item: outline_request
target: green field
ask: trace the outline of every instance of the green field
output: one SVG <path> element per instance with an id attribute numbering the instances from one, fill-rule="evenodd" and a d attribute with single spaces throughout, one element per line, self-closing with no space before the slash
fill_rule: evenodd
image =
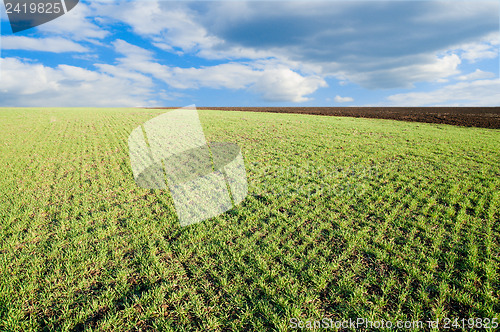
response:
<path id="1" fill-rule="evenodd" d="M 135 184 L 129 162 L 127 140 L 131 130 L 165 110 L 116 109 L 4 109 L 0 113 L 0 331 L 188 331 L 291 330 L 290 319 L 311 320 L 330 318 L 334 321 L 360 318 L 391 321 L 423 321 L 450 318 L 500 318 L 500 130 L 494 130 L 380 120 L 266 113 L 199 111 L 207 140 L 238 143 L 244 156 L 250 192 L 244 203 L 218 217 L 186 227 L 180 227 L 169 191 L 142 189 Z"/>

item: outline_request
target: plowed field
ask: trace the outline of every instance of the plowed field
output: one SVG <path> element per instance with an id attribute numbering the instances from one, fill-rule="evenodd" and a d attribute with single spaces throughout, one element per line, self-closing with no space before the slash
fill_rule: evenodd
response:
<path id="1" fill-rule="evenodd" d="M 332 116 L 338 116 L 387 119 L 418 122 L 446 124 L 470 127 L 492 128 L 496 129 L 500 129 L 500 107 L 198 107 L 198 109 L 212 109 L 232 111 L 240 111 L 263 112 L 286 113 L 306 114 Z"/>

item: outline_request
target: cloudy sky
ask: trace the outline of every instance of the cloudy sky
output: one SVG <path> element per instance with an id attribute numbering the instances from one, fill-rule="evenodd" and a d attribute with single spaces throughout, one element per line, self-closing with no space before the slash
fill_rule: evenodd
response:
<path id="1" fill-rule="evenodd" d="M 499 53 L 500 42 L 499 23 L 500 1 L 492 1 L 245 1 L 203 2 L 142 0 L 132 1 L 97 0 L 80 2 L 70 13 L 38 27 L 13 34 L 6 16 L 5 7 L 1 6 L 0 106 L 183 106 L 193 104 L 202 106 L 500 106 Z"/>

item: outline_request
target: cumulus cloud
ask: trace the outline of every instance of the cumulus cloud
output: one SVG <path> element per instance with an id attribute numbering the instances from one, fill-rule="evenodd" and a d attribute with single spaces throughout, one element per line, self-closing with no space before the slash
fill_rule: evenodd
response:
<path id="1" fill-rule="evenodd" d="M 9 50 L 20 50 L 35 51 L 59 53 L 68 52 L 88 52 L 87 48 L 72 41 L 60 37 L 44 38 L 34 38 L 22 36 L 3 36 L 1 42 L 2 49 Z"/>
<path id="2" fill-rule="evenodd" d="M 213 66 L 197 68 L 172 68 L 171 76 L 165 81 L 173 87 L 182 89 L 203 88 L 214 88 L 218 89 L 222 88 L 235 90 L 248 89 L 258 94 L 266 101 L 281 102 L 304 102 L 310 100 L 307 95 L 314 93 L 317 89 L 328 86 L 322 78 L 315 76 L 303 76 L 296 72 L 284 67 L 271 67 L 263 69 L 254 68 L 251 64 L 230 63 Z"/>
<path id="3" fill-rule="evenodd" d="M 322 87 L 317 79 L 329 76 L 356 83 L 369 89 L 410 88 L 417 82 L 445 82 L 448 77 L 458 74 L 458 67 L 463 60 L 474 61 L 495 56 L 495 42 L 498 38 L 498 3 L 489 1 L 469 3 L 463 2 L 386 2 L 382 1 L 362 2 L 337 1 L 334 6 L 329 2 L 170 2 L 154 0 L 123 3 L 101 1 L 92 5 L 103 21 L 125 22 L 138 34 L 151 40 L 153 45 L 165 51 L 177 54 L 190 53 L 209 59 L 217 59 L 253 61 L 275 59 L 294 73 L 306 71 L 311 78 L 300 84 L 302 88 L 294 91 L 310 91 L 309 87 Z M 174 86 L 205 86 L 201 81 L 212 82 L 214 86 L 224 86 L 223 80 L 193 79 L 197 75 L 208 73 L 215 77 L 223 67 L 178 69 L 174 79 L 165 68 L 149 64 Z M 243 86 L 247 80 L 242 77 L 246 72 L 252 81 L 255 76 L 254 70 L 232 64 L 226 67 L 229 76 L 238 76 Z M 278 78 L 261 78 L 259 80 L 261 86 L 269 86 L 271 82 L 283 82 Z M 180 72 L 192 79 L 180 79 Z M 291 100 L 305 100 L 302 96 Z M 279 75 L 285 75 L 286 71 L 280 70 Z M 255 86 L 254 91 L 265 91 Z"/>
<path id="4" fill-rule="evenodd" d="M 498 55 L 498 50 L 490 45 L 478 44 L 474 44 L 470 46 L 465 48 L 464 49 L 464 53 L 462 57 L 467 60 L 474 63 L 479 60 L 496 58 Z"/>
<path id="5" fill-rule="evenodd" d="M 444 87 L 430 92 L 417 92 L 398 94 L 390 96 L 386 99 L 393 105 L 400 106 L 499 106 L 500 104 L 500 80 L 495 79 L 493 80 L 478 80 L 470 82 L 462 82 Z"/>
<path id="6" fill-rule="evenodd" d="M 41 64 L 27 63 L 15 58 L 0 58 L 1 73 L 0 88 L 0 98 L 3 106 L 97 106 L 101 107 L 116 106 L 143 106 L 154 105 L 152 99 L 152 84 L 147 79 L 134 77 L 115 77 L 104 73 L 100 73 L 77 67 L 65 65 L 60 65 L 55 68 L 48 67 Z"/>
<path id="7" fill-rule="evenodd" d="M 121 39 L 117 39 L 111 43 L 113 46 L 116 52 L 125 55 L 127 59 L 135 61 L 150 61 L 153 57 L 153 52 L 129 43 Z"/>
<path id="8" fill-rule="evenodd" d="M 326 87 L 327 83 L 322 78 L 315 76 L 304 77 L 290 69 L 282 67 L 264 70 L 251 88 L 261 94 L 265 100 L 269 101 L 286 102 L 304 102 L 311 99 L 304 96 L 311 94 L 321 87 Z"/>
<path id="9" fill-rule="evenodd" d="M 466 61 L 469 63 L 475 63 L 482 60 L 489 59 L 493 59 L 499 56 L 500 35 L 499 31 L 495 31 L 482 36 L 480 36 L 472 41 L 459 42 L 459 43 L 451 47 L 446 51 L 449 53 L 457 54 L 461 59 Z"/>
<path id="10" fill-rule="evenodd" d="M 417 82 L 433 82 L 457 73 L 456 66 L 464 59 L 494 56 L 491 49 L 477 48 L 475 41 L 487 35 L 498 34 L 498 21 L 499 3 L 490 1 L 469 3 L 463 2 L 380 1 L 362 2 L 337 1 L 333 6 L 331 2 L 223 2 L 199 8 L 197 22 L 205 28 L 206 34 L 225 41 L 215 45 L 218 51 L 239 48 L 256 52 L 266 52 L 270 56 L 283 60 L 292 60 L 301 63 L 315 64 L 317 75 L 340 77 L 368 88 L 395 88 L 410 87 Z M 461 57 L 456 53 L 442 55 L 447 51 L 461 47 Z M 198 54 L 211 53 L 207 51 Z"/>
<path id="11" fill-rule="evenodd" d="M 167 82 L 174 87 L 182 89 L 196 88 L 206 87 L 219 89 L 222 88 L 238 90 L 247 88 L 251 84 L 260 77 L 260 73 L 254 70 L 247 65 L 238 63 L 226 63 L 220 65 L 197 68 L 182 68 L 176 67 L 171 70 L 172 76 Z"/>
<path id="12" fill-rule="evenodd" d="M 404 88 L 412 88 L 414 82 L 426 82 L 441 81 L 445 78 L 459 73 L 458 66 L 462 62 L 456 54 L 452 54 L 441 57 L 436 56 L 428 57 L 427 61 L 423 61 L 415 64 L 410 63 L 406 64 L 402 64 L 393 68 L 387 68 L 371 70 L 368 69 L 363 72 L 357 72 L 346 70 L 343 74 L 353 81 L 368 89 L 395 88 L 401 87 Z"/>
<path id="13" fill-rule="evenodd" d="M 425 101 L 446 103 L 450 100 L 467 102 L 457 94 L 466 88 L 458 84 L 465 84 L 473 91 L 483 88 L 489 92 L 493 86 L 492 74 L 480 71 L 457 77 L 462 62 L 474 62 L 498 57 L 499 34 L 498 29 L 499 3 L 490 1 L 460 2 L 404 1 L 368 1 L 305 2 L 285 1 L 216 2 L 140 0 L 120 1 L 97 0 L 89 3 L 81 3 L 68 14 L 37 28 L 44 38 L 10 37 L 3 42 L 5 49 L 62 52 L 85 52 L 89 42 L 112 48 L 118 55 L 114 60 L 94 64 L 96 70 L 61 65 L 53 68 L 14 58 L 2 59 L 3 71 L 0 93 L 3 101 L 18 104 L 13 98 L 25 96 L 23 103 L 30 100 L 71 105 L 91 101 L 82 98 L 70 99 L 76 95 L 69 88 L 96 95 L 95 104 L 132 105 L 145 105 L 162 98 L 161 86 L 181 90 L 208 88 L 252 91 L 266 101 L 299 102 L 310 101 L 313 93 L 327 85 L 325 78 L 338 78 L 342 84 L 354 83 L 369 89 L 412 88 L 416 82 L 446 82 L 453 77 L 464 82 L 422 95 L 400 94 L 389 97 L 388 101 L 395 103 L 413 103 L 420 97 Z M 108 43 L 114 24 L 125 25 L 144 42 L 157 47 L 147 50 L 120 39 Z M 163 58 L 165 51 L 177 55 L 176 61 L 197 57 L 189 66 L 182 67 Z M 471 103 L 494 99 L 479 94 Z M 336 96 L 336 102 L 348 102 L 350 97 Z M 106 102 L 103 91 L 117 97 Z M 440 102 L 439 92 L 447 97 Z M 16 77 L 14 68 L 20 72 Z"/>
<path id="14" fill-rule="evenodd" d="M 192 53 L 207 59 L 255 59 L 273 56 L 273 53 L 267 50 L 259 50 L 230 44 L 209 31 L 201 22 L 204 17 L 214 15 L 210 8 L 219 6 L 218 2 L 211 2 L 208 6 L 193 2 L 167 2 L 159 0 L 153 0 L 147 1 L 136 0 L 126 3 L 115 1 L 103 1 L 92 3 L 92 7 L 99 16 L 98 21 L 106 23 L 123 22 L 129 25 L 135 33 L 151 40 L 154 46 L 165 51 L 180 55 L 187 53 Z M 211 12 L 201 12 L 190 7 L 194 4 L 204 7 Z M 211 16 L 215 18 L 221 16 Z M 227 5 L 232 4 L 228 1 Z"/>
<path id="15" fill-rule="evenodd" d="M 13 58 L 1 59 L 0 98 L 5 106 L 143 106 L 160 104 L 162 99 L 168 99 L 172 93 L 162 92 L 155 96 L 156 86 L 154 80 L 162 81 L 172 88 L 177 89 L 221 88 L 237 90 L 248 89 L 258 94 L 266 101 L 302 102 L 310 99 L 306 96 L 327 85 L 322 78 L 315 76 L 304 76 L 285 67 L 271 63 L 224 63 L 219 65 L 196 68 L 181 68 L 161 64 L 155 60 L 153 52 L 121 40 L 117 40 L 111 43 L 116 51 L 122 55 L 115 64 L 95 64 L 97 71 L 61 64 L 54 68 Z"/>
<path id="16" fill-rule="evenodd" d="M 472 80 L 485 79 L 492 78 L 496 76 L 494 73 L 489 72 L 485 72 L 479 69 L 476 69 L 476 71 L 472 73 L 466 75 L 462 75 L 457 78 L 458 80 L 467 81 Z"/>
<path id="17" fill-rule="evenodd" d="M 340 103 L 352 102 L 355 100 L 351 97 L 342 97 L 338 95 L 334 98 L 335 102 Z"/>
<path id="18" fill-rule="evenodd" d="M 209 66 L 185 68 L 162 65 L 155 60 L 151 52 L 121 40 L 113 42 L 116 51 L 125 57 L 117 59 L 119 63 L 116 67 L 124 71 L 132 71 L 151 75 L 155 78 L 161 80 L 176 89 L 221 88 L 237 90 L 248 89 L 258 94 L 266 101 L 303 102 L 311 99 L 305 96 L 314 93 L 317 89 L 328 86 L 323 78 L 314 75 L 304 76 L 275 61 L 266 61 L 243 63 L 229 62 L 213 66 Z M 111 73 L 111 69 L 105 66 L 97 65 L 103 70 Z"/>
<path id="19" fill-rule="evenodd" d="M 486 18 L 491 15 L 491 12 L 498 11 L 499 7 L 497 1 L 463 1 L 459 4 L 451 3 L 444 1 L 436 1 L 431 7 L 427 7 L 423 15 L 415 16 L 412 21 L 423 24 L 438 24 L 442 23 L 446 24 L 460 22 L 465 22 L 470 21 L 482 16 Z M 456 29 L 461 29 L 458 25 Z M 478 23 L 478 27 L 482 24 Z"/>
<path id="20" fill-rule="evenodd" d="M 80 1 L 81 2 L 70 11 L 64 15 L 54 20 L 37 27 L 38 30 L 43 33 L 53 35 L 63 35 L 74 40 L 79 41 L 83 40 L 92 41 L 102 39 L 109 35 L 109 32 L 104 29 L 94 22 L 95 12 L 86 4 Z"/>
<path id="21" fill-rule="evenodd" d="M 172 51 L 176 48 L 184 52 L 190 52 L 202 49 L 207 49 L 222 41 L 213 36 L 209 36 L 205 28 L 196 22 L 196 16 L 185 4 L 178 2 L 168 2 L 153 0 L 151 1 L 133 1 L 126 3 L 118 2 L 100 2 L 93 4 L 93 7 L 100 17 L 103 22 L 123 22 L 129 25 L 136 34 L 149 37 L 155 46 L 168 51 Z"/>

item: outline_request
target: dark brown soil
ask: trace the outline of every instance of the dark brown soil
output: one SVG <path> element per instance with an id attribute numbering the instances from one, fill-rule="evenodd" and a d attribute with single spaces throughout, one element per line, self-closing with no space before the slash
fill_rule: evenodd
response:
<path id="1" fill-rule="evenodd" d="M 476 127 L 500 129 L 500 107 L 196 107 L 199 109 L 206 109 L 232 111 L 266 112 L 283 113 L 309 114 L 314 115 L 355 117 L 387 119 L 407 121 L 446 124 L 470 127 Z"/>

